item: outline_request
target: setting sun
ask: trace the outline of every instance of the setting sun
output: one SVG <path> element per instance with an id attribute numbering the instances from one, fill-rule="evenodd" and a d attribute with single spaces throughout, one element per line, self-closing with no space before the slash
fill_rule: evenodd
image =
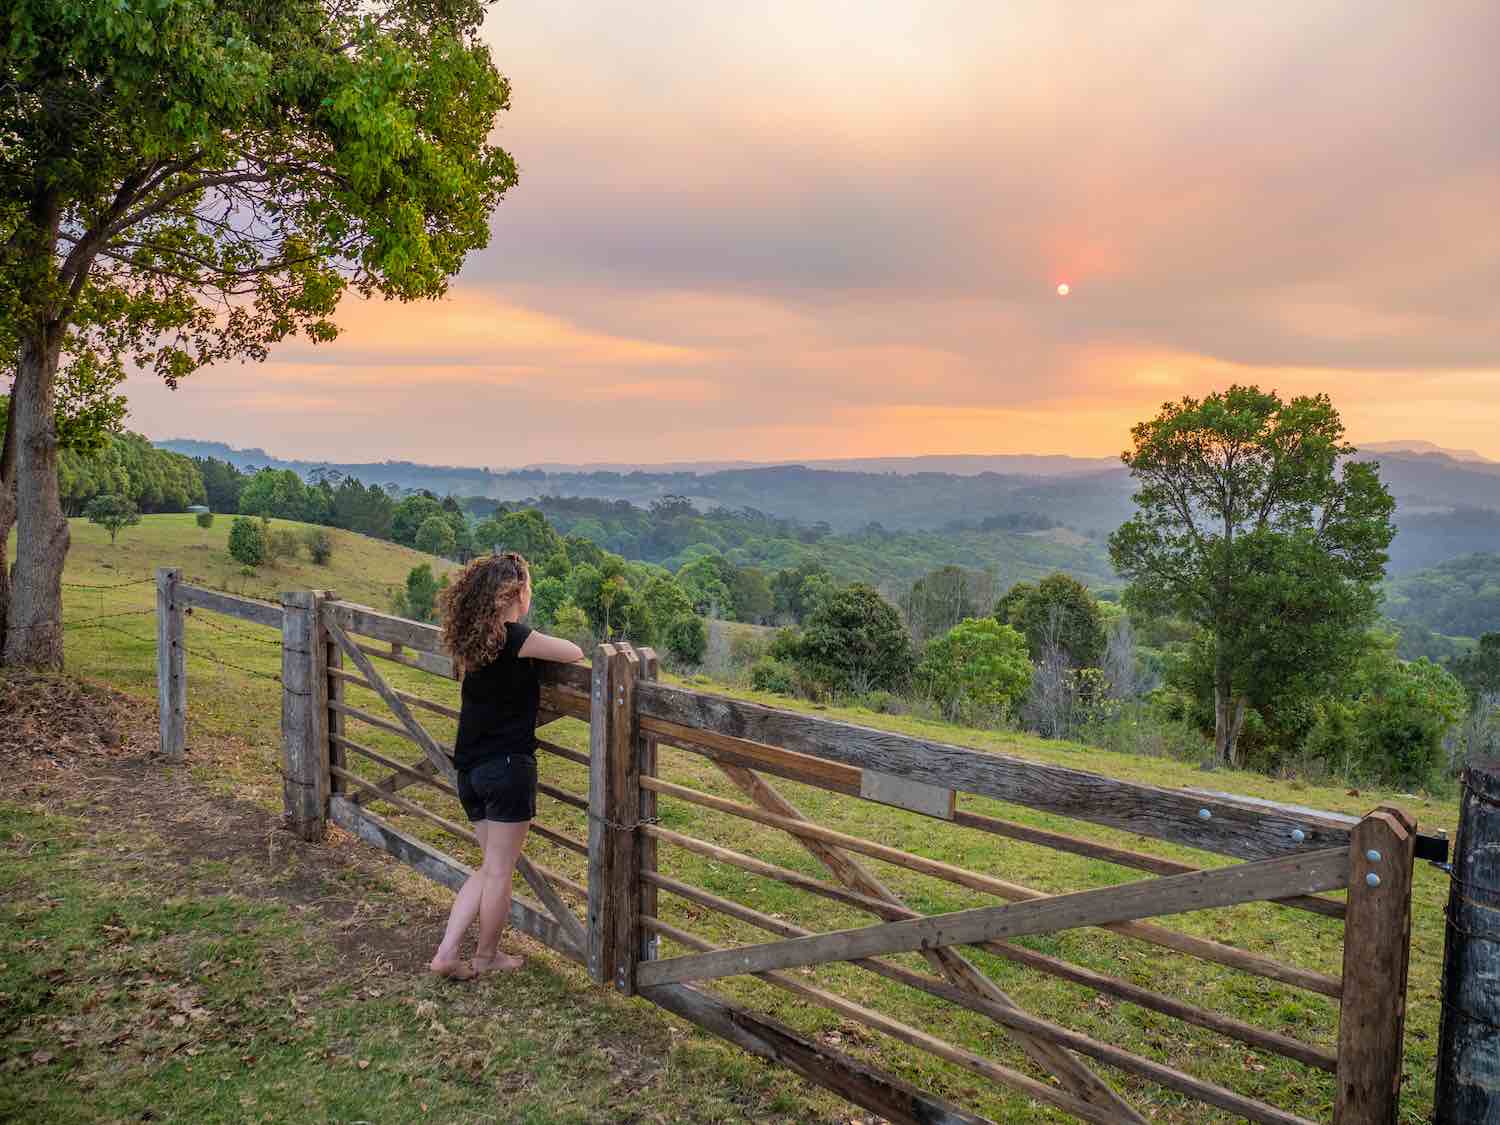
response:
<path id="1" fill-rule="evenodd" d="M 1068 283 L 1064 282 L 1057 285 L 1056 289 L 1057 295 L 1065 297 L 1071 292 L 1071 288 Z"/>

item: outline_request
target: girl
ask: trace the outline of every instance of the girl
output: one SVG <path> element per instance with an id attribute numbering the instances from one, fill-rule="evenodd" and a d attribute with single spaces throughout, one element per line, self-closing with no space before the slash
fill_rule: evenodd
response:
<path id="1" fill-rule="evenodd" d="M 532 593 L 527 563 L 520 554 L 508 552 L 479 558 L 468 564 L 440 597 L 443 642 L 461 679 L 461 704 L 455 755 L 458 795 L 483 848 L 483 866 L 468 878 L 456 897 L 442 942 L 429 965 L 433 973 L 464 981 L 486 971 L 519 969 L 524 959 L 497 951 L 499 938 L 509 916 L 513 871 L 535 811 L 537 784 L 535 732 L 539 700 L 539 661 L 576 662 L 584 655 L 575 643 L 536 632 L 519 620 L 529 612 Z M 457 954 L 464 934 L 477 914 L 481 923 L 473 961 L 463 962 Z"/>

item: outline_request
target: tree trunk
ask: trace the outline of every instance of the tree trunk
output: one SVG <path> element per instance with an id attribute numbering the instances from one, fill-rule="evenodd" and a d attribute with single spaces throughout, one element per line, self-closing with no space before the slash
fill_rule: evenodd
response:
<path id="1" fill-rule="evenodd" d="M 23 340 L 9 423 L 15 435 L 17 556 L 11 579 L 8 626 L 3 658 L 6 665 L 61 670 L 63 658 L 61 622 L 61 581 L 63 564 L 69 544 L 69 528 L 61 509 L 57 476 L 58 449 L 55 416 L 55 380 L 60 354 L 62 332 L 52 324 L 31 328 Z"/>
<path id="2" fill-rule="evenodd" d="M 0 665 L 3 665 L 10 592 L 8 546 L 9 536 L 16 520 L 14 394 L 12 395 L 3 443 L 0 447 Z"/>

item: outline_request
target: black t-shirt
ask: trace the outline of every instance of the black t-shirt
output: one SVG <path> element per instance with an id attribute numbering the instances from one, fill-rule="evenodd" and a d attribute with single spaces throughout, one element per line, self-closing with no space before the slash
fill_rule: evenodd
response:
<path id="1" fill-rule="evenodd" d="M 455 749 L 455 767 L 460 770 L 470 769 L 482 762 L 509 753 L 535 753 L 535 730 L 539 704 L 539 672 L 536 659 L 519 657 L 519 652 L 532 631 L 526 624 L 507 623 L 505 644 L 492 663 L 467 671 L 461 683 L 461 707 Z"/>

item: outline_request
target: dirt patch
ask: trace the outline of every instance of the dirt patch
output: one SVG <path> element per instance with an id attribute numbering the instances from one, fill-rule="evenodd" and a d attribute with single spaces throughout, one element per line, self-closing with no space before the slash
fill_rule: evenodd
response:
<path id="1" fill-rule="evenodd" d="M 286 832 L 279 817 L 250 801 L 212 793 L 181 767 L 169 767 L 156 751 L 158 735 L 155 707 L 127 695 L 56 674 L 10 673 L 0 678 L 0 711 L 7 719 L 0 734 L 0 757 L 10 764 L 15 797 L 76 816 L 101 829 L 135 825 L 160 840 L 162 846 L 152 859 L 164 867 L 163 879 L 172 882 L 170 871 L 217 860 L 226 868 L 221 888 L 197 882 L 201 891 L 227 890 L 252 899 L 278 901 L 325 921 L 340 953 L 377 957 L 387 970 L 420 972 L 439 941 L 446 915 L 430 904 L 412 900 L 399 928 L 382 925 L 357 887 L 379 881 L 390 866 L 381 853 L 355 846 L 354 839 L 333 826 L 323 844 L 306 844 Z M 212 760 L 218 753 L 245 753 L 251 748 L 197 738 L 193 759 Z"/>

